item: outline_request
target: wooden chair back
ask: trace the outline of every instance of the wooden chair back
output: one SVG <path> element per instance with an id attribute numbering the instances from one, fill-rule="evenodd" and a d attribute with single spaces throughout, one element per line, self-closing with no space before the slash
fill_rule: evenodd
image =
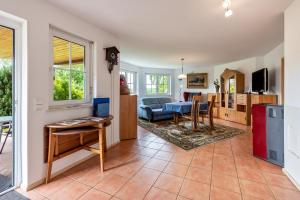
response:
<path id="1" fill-rule="evenodd" d="M 213 114 L 213 110 L 216 98 L 216 97 L 214 94 L 211 98 L 211 100 L 208 111 L 208 114 L 210 126 L 211 129 L 214 129 Z"/>
<path id="2" fill-rule="evenodd" d="M 193 96 L 192 103 L 191 115 L 192 127 L 193 130 L 197 129 L 197 124 L 199 120 L 199 114 L 200 104 L 201 96 Z"/>
<path id="3" fill-rule="evenodd" d="M 216 97 L 214 94 L 211 98 L 211 100 L 208 111 L 209 115 L 213 115 L 213 108 L 215 103 Z"/>

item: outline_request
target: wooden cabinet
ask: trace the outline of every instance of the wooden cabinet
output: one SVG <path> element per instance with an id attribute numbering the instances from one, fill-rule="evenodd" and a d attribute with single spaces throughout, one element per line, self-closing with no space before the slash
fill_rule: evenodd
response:
<path id="1" fill-rule="evenodd" d="M 226 112 L 226 109 L 222 107 L 220 107 L 219 118 L 225 120 L 226 118 L 226 114 L 225 116 Z"/>
<path id="2" fill-rule="evenodd" d="M 241 112 L 237 111 L 236 114 L 236 119 L 237 123 L 241 123 L 242 124 L 247 125 L 247 113 L 245 112 Z"/>
<path id="3" fill-rule="evenodd" d="M 252 94 L 251 97 L 251 105 L 256 104 L 268 103 L 269 104 L 277 104 L 277 95 L 264 95 Z"/>
<path id="4" fill-rule="evenodd" d="M 237 98 L 236 96 L 237 100 L 237 104 L 240 105 L 247 105 L 247 99 L 248 101 L 247 95 L 243 94 L 237 94 Z"/>
<path id="5" fill-rule="evenodd" d="M 121 95 L 120 100 L 120 140 L 134 139 L 137 138 L 137 96 L 135 95 Z"/>
<path id="6" fill-rule="evenodd" d="M 273 104 L 277 104 L 277 95 L 266 95 L 244 94 L 245 81 L 244 74 L 238 71 L 234 70 L 227 69 L 220 75 L 221 85 L 221 93 L 208 93 L 208 102 L 210 102 L 212 95 L 216 95 L 217 98 L 214 110 L 214 117 L 218 117 L 221 119 L 238 123 L 246 125 L 251 125 L 251 108 L 253 104 L 268 103 Z"/>
<path id="7" fill-rule="evenodd" d="M 221 75 L 220 79 L 221 81 L 220 105 L 219 117 L 225 120 L 243 124 L 246 125 L 250 125 L 251 121 L 251 97 L 247 94 L 243 94 L 245 85 L 244 83 L 245 81 L 244 74 L 238 71 L 234 70 L 226 69 Z"/>

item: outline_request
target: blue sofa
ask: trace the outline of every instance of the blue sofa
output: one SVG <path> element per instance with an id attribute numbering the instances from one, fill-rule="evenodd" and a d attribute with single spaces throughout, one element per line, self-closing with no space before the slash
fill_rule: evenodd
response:
<path id="1" fill-rule="evenodd" d="M 173 117 L 173 112 L 163 110 L 163 107 L 165 103 L 170 103 L 174 101 L 170 98 L 162 97 L 149 98 L 151 97 L 147 98 L 142 98 L 139 105 L 138 112 L 139 118 L 142 118 L 151 121 L 156 121 L 161 120 L 172 119 Z"/>

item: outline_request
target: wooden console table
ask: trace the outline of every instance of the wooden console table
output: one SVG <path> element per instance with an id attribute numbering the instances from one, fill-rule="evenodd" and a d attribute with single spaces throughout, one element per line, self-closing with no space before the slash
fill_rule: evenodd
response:
<path id="1" fill-rule="evenodd" d="M 51 124 L 45 125 L 45 161 L 47 161 L 48 165 L 46 177 L 46 183 L 49 183 L 51 178 L 52 165 L 55 160 L 62 158 L 75 152 L 84 149 L 90 151 L 94 153 L 99 154 L 100 158 L 100 162 L 101 172 L 105 171 L 104 170 L 104 152 L 106 149 L 106 127 L 110 125 L 113 118 L 113 116 L 110 116 L 106 118 L 100 118 L 88 117 L 70 120 L 63 121 Z M 99 150 L 90 146 L 95 144 L 99 142 Z"/>

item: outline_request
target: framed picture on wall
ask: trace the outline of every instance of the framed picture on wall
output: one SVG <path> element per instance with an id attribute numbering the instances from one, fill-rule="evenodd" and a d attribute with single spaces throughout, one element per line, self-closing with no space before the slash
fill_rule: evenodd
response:
<path id="1" fill-rule="evenodd" d="M 208 73 L 190 73 L 192 74 L 187 74 L 187 88 L 194 89 L 204 89 L 208 88 Z"/>

